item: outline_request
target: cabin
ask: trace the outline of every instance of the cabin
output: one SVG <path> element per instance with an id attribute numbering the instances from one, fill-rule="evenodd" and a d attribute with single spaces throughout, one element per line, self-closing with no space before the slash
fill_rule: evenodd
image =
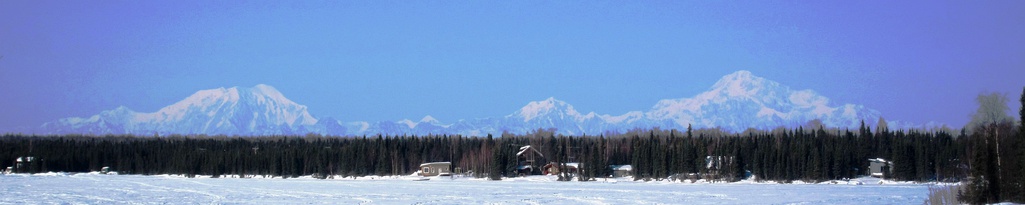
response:
<path id="1" fill-rule="evenodd" d="M 720 170 L 726 168 L 734 162 L 734 160 L 732 156 L 706 156 L 706 164 L 705 168 L 708 170 Z"/>
<path id="2" fill-rule="evenodd" d="M 875 177 L 881 178 L 885 177 L 884 170 L 887 171 L 892 171 L 893 163 L 881 158 L 876 158 L 874 159 L 868 159 L 869 163 L 869 172 L 870 176 Z"/>
<path id="3" fill-rule="evenodd" d="M 529 145 L 520 147 L 516 155 L 517 157 L 517 164 L 516 171 L 517 175 L 521 176 L 542 174 L 542 170 L 537 166 L 540 162 L 540 160 L 544 160 L 544 155 Z"/>
<path id="4" fill-rule="evenodd" d="M 432 162 L 430 163 L 424 163 L 420 165 L 420 170 L 418 173 L 419 176 L 427 177 L 434 176 L 451 176 L 450 170 L 451 166 L 451 162 Z"/>
<path id="5" fill-rule="evenodd" d="M 700 176 L 707 180 L 716 180 L 721 179 L 731 166 L 733 166 L 735 162 L 735 158 L 732 156 L 706 156 L 705 162 L 706 160 L 705 172 Z"/>
<path id="6" fill-rule="evenodd" d="M 20 157 L 16 158 L 15 163 L 14 169 L 10 172 L 20 173 L 31 172 L 35 172 L 34 168 L 34 163 L 37 161 L 35 157 L 28 156 L 26 157 Z"/>
<path id="7" fill-rule="evenodd" d="M 610 165 L 610 169 L 612 170 L 612 177 L 623 177 L 632 176 L 632 166 L 630 165 Z"/>
<path id="8" fill-rule="evenodd" d="M 543 171 L 544 170 L 543 174 L 548 175 L 557 175 L 561 174 L 563 170 L 560 169 L 561 164 L 556 162 L 551 162 L 543 167 Z M 578 167 L 581 165 L 578 163 L 565 163 L 565 168 L 567 173 L 573 174 L 578 173 Z"/>

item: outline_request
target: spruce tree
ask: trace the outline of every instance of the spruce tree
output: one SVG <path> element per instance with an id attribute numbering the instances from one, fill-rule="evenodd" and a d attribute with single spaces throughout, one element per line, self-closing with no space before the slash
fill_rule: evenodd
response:
<path id="1" fill-rule="evenodd" d="M 598 150 L 596 158 L 597 158 L 597 167 L 598 171 L 596 176 L 604 177 L 608 177 L 610 168 L 609 169 L 609 164 L 607 158 L 606 152 L 607 148 L 606 139 L 603 134 L 599 139 L 599 143 Z"/>
<path id="2" fill-rule="evenodd" d="M 635 181 L 644 179 L 645 173 L 641 170 L 644 170 L 645 165 L 643 165 L 644 159 L 642 150 L 644 150 L 641 145 L 641 139 L 636 135 L 634 135 L 631 141 L 631 152 L 632 158 L 631 162 L 634 172 L 633 177 Z"/>
<path id="3" fill-rule="evenodd" d="M 491 145 L 492 156 L 491 157 L 491 161 L 488 173 L 489 179 L 494 180 L 501 180 L 502 176 L 502 170 L 504 166 L 502 163 L 505 161 L 503 155 L 502 148 L 505 146 L 501 144 L 501 140 L 497 142 L 493 140 L 491 135 L 488 135 L 487 141 L 488 141 L 487 145 Z"/>
<path id="4" fill-rule="evenodd" d="M 653 178 L 660 181 L 664 178 L 664 152 L 659 142 L 659 139 L 655 137 L 653 131 L 650 131 L 649 137 L 647 141 L 647 149 L 649 153 L 648 158 L 651 163 L 649 167 L 652 168 L 650 172 L 652 177 Z"/>

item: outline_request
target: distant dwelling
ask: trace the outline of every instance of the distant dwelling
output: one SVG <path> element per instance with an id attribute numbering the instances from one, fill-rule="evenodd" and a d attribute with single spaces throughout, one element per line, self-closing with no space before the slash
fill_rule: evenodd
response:
<path id="1" fill-rule="evenodd" d="M 719 170 L 724 168 L 733 163 L 733 157 L 731 156 L 706 156 L 706 166 L 705 168 L 709 170 Z"/>
<path id="2" fill-rule="evenodd" d="M 733 157 L 731 156 L 706 156 L 706 167 L 705 165 L 706 170 L 710 171 L 711 172 L 717 172 L 722 169 L 726 168 L 733 163 Z"/>
<path id="3" fill-rule="evenodd" d="M 623 177 L 632 176 L 632 166 L 630 165 L 610 165 L 610 167 L 613 172 L 613 177 Z"/>
<path id="4" fill-rule="evenodd" d="M 420 165 L 420 171 L 418 175 L 426 177 L 435 176 L 450 176 L 451 174 L 450 172 L 451 162 L 432 162 L 430 163 L 424 163 Z"/>
<path id="5" fill-rule="evenodd" d="M 735 162 L 735 158 L 732 156 L 706 156 L 706 161 L 705 172 L 699 176 L 707 180 L 719 180 L 724 178 L 722 177 L 727 177 L 726 180 L 731 180 L 732 175 L 726 173 L 730 171 L 726 169 L 730 168 Z M 694 178 L 698 176 L 688 176 L 688 178 Z"/>
<path id="6" fill-rule="evenodd" d="M 542 154 L 531 146 L 527 145 L 521 147 L 517 153 L 517 158 L 518 164 L 516 168 L 517 175 L 521 176 L 530 175 L 535 175 L 543 173 L 537 166 L 539 160 L 543 160 L 544 158 L 543 154 Z"/>
<path id="7" fill-rule="evenodd" d="M 100 172 L 101 174 L 116 175 L 119 173 L 115 171 L 111 171 L 110 167 L 109 166 L 105 166 L 101 168 Z"/>
<path id="8" fill-rule="evenodd" d="M 20 157 L 16 158 L 15 163 L 14 170 L 10 171 L 13 172 L 17 172 L 21 173 L 28 172 L 32 172 L 36 170 L 30 170 L 35 167 L 33 166 L 36 161 L 37 161 L 35 157 L 28 156 L 26 157 Z"/>
<path id="9" fill-rule="evenodd" d="M 543 167 L 544 172 L 543 173 L 543 174 L 548 175 L 556 175 L 561 174 L 563 170 L 560 169 L 561 164 L 556 162 L 551 162 Z M 574 174 L 578 172 L 579 163 L 565 163 L 566 170 L 565 171 L 571 174 Z"/>
<path id="10" fill-rule="evenodd" d="M 883 174 L 884 169 L 890 169 L 886 171 L 892 171 L 893 163 L 881 158 L 877 158 L 873 159 L 869 159 L 868 161 L 870 162 L 869 167 L 870 175 L 873 177 L 877 177 L 881 178 L 884 177 L 884 172 Z"/>

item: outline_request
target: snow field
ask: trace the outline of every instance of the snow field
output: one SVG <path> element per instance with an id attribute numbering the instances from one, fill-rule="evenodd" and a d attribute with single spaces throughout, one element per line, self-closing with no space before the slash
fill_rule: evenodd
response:
<path id="1" fill-rule="evenodd" d="M 783 184 L 746 182 L 728 183 L 635 182 L 625 178 L 585 182 L 555 182 L 554 177 L 540 176 L 492 181 L 469 178 L 434 177 L 426 181 L 416 181 L 420 177 L 408 176 L 347 178 L 322 180 L 309 178 L 189 178 L 167 175 L 153 176 L 49 173 L 33 175 L 17 174 L 0 176 L 0 204 L 39 204 L 43 203 L 104 204 L 140 203 L 147 204 L 300 204 L 317 203 L 340 204 L 921 204 L 927 195 L 929 185 L 906 183 L 889 184 L 865 178 L 855 180 L 867 180 L 861 185 L 824 183 L 818 184 Z"/>

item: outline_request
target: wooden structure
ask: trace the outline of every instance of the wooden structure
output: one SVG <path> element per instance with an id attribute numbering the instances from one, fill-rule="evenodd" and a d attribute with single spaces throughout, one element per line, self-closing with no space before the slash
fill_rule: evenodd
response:
<path id="1" fill-rule="evenodd" d="M 578 168 L 580 164 L 578 163 L 565 163 L 565 170 L 561 169 L 560 167 L 562 164 L 555 162 L 551 162 L 543 167 L 543 174 L 548 175 L 558 175 L 562 173 L 564 171 L 571 174 L 575 174 L 578 173 Z"/>
<path id="2" fill-rule="evenodd" d="M 535 175 L 542 174 L 542 170 L 537 166 L 544 159 L 544 155 L 530 145 L 526 145 L 521 147 L 517 153 L 517 163 L 516 171 L 517 175 L 521 176 L 530 175 Z"/>
<path id="3" fill-rule="evenodd" d="M 429 177 L 432 176 L 451 176 L 450 168 L 451 170 L 451 162 L 432 162 L 430 163 L 424 163 L 420 165 L 420 170 L 418 173 L 419 176 Z"/>

